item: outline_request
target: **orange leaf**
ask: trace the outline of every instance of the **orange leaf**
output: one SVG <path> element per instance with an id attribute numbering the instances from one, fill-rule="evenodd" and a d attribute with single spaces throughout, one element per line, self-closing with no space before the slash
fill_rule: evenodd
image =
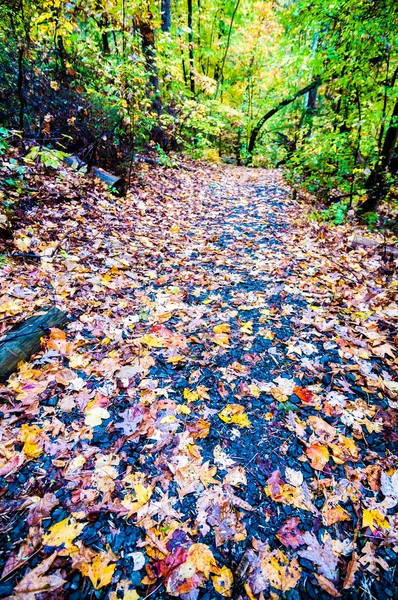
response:
<path id="1" fill-rule="evenodd" d="M 329 452 L 327 447 L 319 444 L 314 444 L 307 448 L 306 453 L 309 459 L 310 459 L 311 467 L 316 470 L 323 470 L 329 459 Z"/>

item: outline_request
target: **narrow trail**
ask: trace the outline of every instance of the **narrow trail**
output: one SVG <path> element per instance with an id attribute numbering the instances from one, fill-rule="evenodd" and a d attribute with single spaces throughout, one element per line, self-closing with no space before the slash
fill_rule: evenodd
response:
<path id="1" fill-rule="evenodd" d="M 363 252 L 341 253 L 343 235 L 308 223 L 277 171 L 205 167 L 194 174 L 149 170 L 125 199 L 117 199 L 68 175 L 61 190 L 69 201 L 32 207 L 18 239 L 29 238 L 32 252 L 55 255 L 46 261 L 4 264 L 0 313 L 19 318 L 51 302 L 72 315 L 66 335 L 54 329 L 44 343 L 43 351 L 20 369 L 0 391 L 2 416 L 0 466 L 2 493 L 0 508 L 3 516 L 0 597 L 20 598 L 32 582 L 45 598 L 126 598 L 240 599 L 282 598 L 385 598 L 383 589 L 394 590 L 397 534 L 394 508 L 398 500 L 394 430 L 397 383 L 392 379 L 396 360 L 391 341 L 398 312 L 387 287 L 380 284 L 378 257 L 373 257 L 367 272 L 362 269 Z M 355 584 L 355 574 L 361 572 L 361 587 Z M 11 412 L 8 393 L 13 395 Z"/>

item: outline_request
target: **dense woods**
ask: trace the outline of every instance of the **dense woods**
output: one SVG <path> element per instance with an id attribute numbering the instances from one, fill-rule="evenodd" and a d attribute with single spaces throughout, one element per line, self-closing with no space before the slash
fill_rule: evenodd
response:
<path id="1" fill-rule="evenodd" d="M 110 165 L 122 173 L 138 153 L 151 146 L 166 160 L 163 153 L 176 150 L 215 161 L 221 157 L 243 164 L 270 166 L 284 165 L 292 181 L 325 199 L 341 196 L 340 213 L 357 204 L 363 212 L 376 211 L 382 199 L 394 199 L 397 168 L 398 70 L 397 47 L 398 9 L 395 0 L 288 1 L 272 2 L 248 0 L 227 1 L 195 0 L 151 2 L 107 0 L 42 0 L 2 0 L 0 8 L 0 118 L 3 142 L 20 135 L 26 150 L 33 144 L 69 152 L 78 152 L 96 166 Z"/>

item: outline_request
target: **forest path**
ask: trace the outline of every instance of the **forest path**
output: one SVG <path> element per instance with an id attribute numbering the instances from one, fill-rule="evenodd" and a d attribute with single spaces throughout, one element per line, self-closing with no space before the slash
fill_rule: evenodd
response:
<path id="1" fill-rule="evenodd" d="M 276 599 L 289 590 L 289 598 L 314 598 L 343 587 L 352 588 L 355 574 L 346 576 L 348 563 L 359 569 L 356 555 L 368 557 L 374 573 L 381 570 L 381 584 L 367 571 L 366 578 L 375 597 L 383 589 L 391 589 L 395 554 L 382 543 L 388 531 L 385 520 L 388 507 L 379 503 L 381 471 L 393 473 L 394 417 L 387 396 L 394 393 L 388 320 L 397 318 L 390 298 L 359 266 L 362 254 L 335 257 L 343 242 L 338 233 L 310 225 L 290 195 L 278 171 L 198 167 L 194 173 L 161 169 L 144 172 L 125 199 L 118 199 L 70 175 L 62 185 L 67 202 L 43 204 L 30 212 L 28 225 L 17 234 L 21 240 L 29 234 L 32 250 L 41 255 L 57 246 L 63 249 L 47 260 L 5 265 L 3 300 L 8 311 L 22 314 L 53 301 L 74 317 L 65 334 L 53 330 L 42 352 L 8 381 L 17 408 L 2 421 L 7 448 L 6 462 L 0 465 L 5 492 L 1 505 L 11 507 L 8 533 L 3 536 L 6 593 L 20 586 L 38 585 L 34 569 L 60 570 L 65 583 L 57 582 L 60 596 L 72 599 L 91 597 L 95 583 L 98 597 L 113 600 L 134 589 L 139 597 L 213 599 L 221 592 L 234 598 L 259 598 L 262 591 Z M 361 523 L 364 509 L 374 510 L 372 529 Z M 59 551 L 54 565 L 45 561 L 54 549 Z M 350 590 L 350 599 L 361 595 Z"/>

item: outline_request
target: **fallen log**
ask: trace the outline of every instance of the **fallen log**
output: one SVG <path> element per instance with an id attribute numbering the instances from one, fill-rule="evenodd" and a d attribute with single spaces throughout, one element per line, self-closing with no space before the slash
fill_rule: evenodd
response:
<path id="1" fill-rule="evenodd" d="M 165 166 L 157 159 L 136 154 L 135 159 L 137 161 L 143 162 L 151 165 L 158 166 Z M 185 165 L 181 163 L 171 162 L 172 167 L 171 168 L 187 170 L 188 171 L 195 172 L 195 169 L 187 165 Z"/>
<path id="2" fill-rule="evenodd" d="M 356 249 L 354 248 L 363 247 L 374 248 L 387 255 L 398 257 L 398 246 L 391 244 L 387 244 L 381 243 L 375 240 L 361 236 L 355 236 L 351 241 L 351 248 Z"/>
<path id="3" fill-rule="evenodd" d="M 59 328 L 64 328 L 69 321 L 67 315 L 59 309 L 55 308 L 45 307 L 39 312 L 22 322 L 15 325 L 0 341 L 0 381 L 5 381 L 17 368 L 18 364 L 22 361 L 29 361 L 32 355 L 36 353 L 40 350 L 41 339 L 52 327 Z"/>
<path id="4" fill-rule="evenodd" d="M 126 183 L 125 179 L 121 177 L 115 176 L 99 168 L 93 168 L 92 172 L 96 178 L 97 177 L 104 182 L 109 186 L 115 189 L 120 196 L 124 195 L 126 191 Z M 66 164 L 74 169 L 80 169 L 87 168 L 87 164 L 82 161 L 76 156 L 72 155 L 73 156 L 68 156 L 63 159 Z"/>

